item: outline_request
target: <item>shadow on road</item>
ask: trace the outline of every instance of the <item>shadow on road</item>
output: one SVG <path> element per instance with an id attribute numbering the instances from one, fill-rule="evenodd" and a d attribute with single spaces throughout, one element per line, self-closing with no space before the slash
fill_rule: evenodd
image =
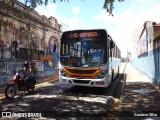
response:
<path id="1" fill-rule="evenodd" d="M 109 111 L 113 111 L 114 103 L 114 95 L 116 94 L 118 85 L 119 87 L 119 82 L 122 76 L 122 74 L 120 74 L 112 84 L 109 88 L 105 89 L 99 88 L 79 87 L 72 86 L 60 85 L 57 83 L 45 85 L 46 86 L 36 89 L 35 91 L 32 95 L 22 94 L 16 97 L 15 99 L 11 100 L 3 99 L 5 100 L 0 101 L 1 104 L 0 109 L 3 111 L 22 112 L 20 111 L 37 112 L 42 112 L 42 116 L 46 116 L 51 118 L 54 117 L 102 117 L 106 117 L 110 115 Z"/>
<path id="2" fill-rule="evenodd" d="M 151 83 L 137 82 L 127 82 L 126 85 L 126 93 L 123 99 L 122 110 L 124 111 L 128 110 L 135 111 L 160 111 L 160 106 L 159 108 L 160 102 L 160 91 L 155 89 L 155 88 Z"/>

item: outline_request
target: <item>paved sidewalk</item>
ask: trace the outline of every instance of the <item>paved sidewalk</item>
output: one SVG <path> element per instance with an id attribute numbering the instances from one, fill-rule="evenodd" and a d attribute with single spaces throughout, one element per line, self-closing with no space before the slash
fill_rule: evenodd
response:
<path id="1" fill-rule="evenodd" d="M 156 115 L 160 117 L 160 90 L 154 85 L 150 79 L 141 72 L 139 71 L 129 63 L 128 63 L 125 70 L 126 75 L 127 75 L 126 79 L 125 92 L 123 97 L 122 95 L 119 105 L 119 110 L 122 111 L 120 116 L 122 116 L 122 119 L 122 120 L 124 119 L 123 117 L 130 117 L 128 116 L 136 117 L 135 119 L 137 119 L 137 115 L 139 115 L 139 113 L 141 113 L 146 117 L 154 117 L 155 117 L 157 120 Z M 153 113 L 152 115 L 150 114 Z M 157 118 L 159 119 L 160 120 L 160 118 Z"/>

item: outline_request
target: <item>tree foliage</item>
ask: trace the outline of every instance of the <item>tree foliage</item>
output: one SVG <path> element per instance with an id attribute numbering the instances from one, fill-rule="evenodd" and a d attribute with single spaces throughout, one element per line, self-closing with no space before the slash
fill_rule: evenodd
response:
<path id="1" fill-rule="evenodd" d="M 110 13 L 108 14 L 113 16 L 113 12 L 115 0 L 105 0 L 103 7 L 105 10 L 106 8 L 107 13 Z M 117 0 L 120 2 L 125 1 L 123 0 Z"/>
<path id="2" fill-rule="evenodd" d="M 29 6 L 29 7 L 34 9 L 35 8 L 39 5 L 43 5 L 43 4 L 47 6 L 49 2 L 50 2 L 56 3 L 57 1 L 64 2 L 69 2 L 69 0 L 23 0 L 25 5 Z M 109 0 L 105 0 L 103 6 L 104 10 L 105 8 L 108 14 L 109 12 L 109 16 L 110 15 L 114 16 L 113 15 L 114 4 L 116 0 Z M 117 1 L 121 2 L 125 0 L 117 0 Z M 86 0 L 82 0 L 84 1 Z"/>

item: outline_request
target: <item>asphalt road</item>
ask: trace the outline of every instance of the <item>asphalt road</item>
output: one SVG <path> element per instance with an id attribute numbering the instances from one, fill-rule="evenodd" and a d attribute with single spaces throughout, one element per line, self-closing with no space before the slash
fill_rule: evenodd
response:
<path id="1" fill-rule="evenodd" d="M 121 86 L 119 85 L 120 81 L 122 78 L 122 74 L 120 74 L 114 81 L 108 89 L 97 88 L 83 87 L 79 87 L 64 85 L 59 85 L 58 82 L 49 83 L 42 86 L 36 89 L 34 93 L 30 95 L 26 93 L 22 93 L 16 96 L 13 100 L 1 99 L 0 102 L 0 111 L 4 111 L 14 113 L 26 114 L 31 113 L 38 113 L 38 115 L 37 119 L 47 119 L 51 118 L 60 119 L 73 118 L 78 117 L 79 119 L 82 117 L 88 119 L 92 117 L 95 117 L 91 119 L 102 119 L 106 119 L 106 117 L 111 115 L 110 111 L 114 111 L 115 109 L 115 102 L 117 97 L 118 99 L 121 93 Z M 5 118 L 0 118 L 3 119 L 7 120 Z M 7 119 L 14 119 L 12 118 L 8 118 Z M 36 118 L 32 118 L 30 119 L 34 119 Z M 15 119 L 17 119 L 16 116 Z M 22 118 L 25 119 L 25 117 Z"/>

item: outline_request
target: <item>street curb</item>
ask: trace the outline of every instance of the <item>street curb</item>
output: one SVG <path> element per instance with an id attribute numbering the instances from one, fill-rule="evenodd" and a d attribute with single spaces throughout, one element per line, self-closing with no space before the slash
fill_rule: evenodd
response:
<path id="1" fill-rule="evenodd" d="M 123 76 L 122 80 L 119 82 L 123 82 L 122 87 L 120 99 L 124 96 L 125 92 L 125 88 L 126 84 L 127 74 L 125 73 L 126 69 L 128 63 L 126 63 L 124 68 L 123 73 L 122 71 Z"/>
<path id="2" fill-rule="evenodd" d="M 40 83 L 34 86 L 37 88 L 38 88 L 46 84 L 50 83 L 54 81 L 58 81 L 57 80 L 51 79 L 45 82 L 41 83 Z"/>
<path id="3" fill-rule="evenodd" d="M 160 90 L 160 86 L 155 86 L 157 90 Z"/>
<path id="4" fill-rule="evenodd" d="M 123 71 L 122 74 L 124 74 L 126 70 L 126 67 L 128 63 L 126 63 Z"/>
<path id="5" fill-rule="evenodd" d="M 117 111 L 121 111 L 119 108 L 119 106 L 122 101 L 123 94 L 122 96 L 123 92 L 124 91 L 125 91 L 125 83 L 124 85 L 123 83 L 122 88 L 123 89 L 124 89 L 124 90 L 122 90 L 121 89 L 120 98 L 113 98 L 114 100 L 114 104 L 113 109 L 115 112 L 116 113 Z M 128 63 L 126 63 L 123 70 L 122 74 L 125 74 L 126 68 Z M 123 75 L 121 80 L 120 81 L 126 82 L 125 78 L 124 80 L 124 75 Z M 114 115 L 110 118 L 112 119 L 117 118 L 117 115 L 116 117 L 117 113 L 116 115 Z M 126 76 L 125 75 L 125 77 L 126 77 Z"/>
<path id="6" fill-rule="evenodd" d="M 119 103 L 118 106 L 120 105 L 121 102 L 122 104 L 123 97 L 125 92 L 126 80 L 126 76 L 128 75 L 125 75 L 126 68 L 128 63 L 126 63 L 124 69 L 122 73 L 123 74 L 123 78 L 122 79 L 123 83 L 120 97 L 118 103 Z M 118 107 L 118 108 L 119 108 L 120 107 Z"/>

